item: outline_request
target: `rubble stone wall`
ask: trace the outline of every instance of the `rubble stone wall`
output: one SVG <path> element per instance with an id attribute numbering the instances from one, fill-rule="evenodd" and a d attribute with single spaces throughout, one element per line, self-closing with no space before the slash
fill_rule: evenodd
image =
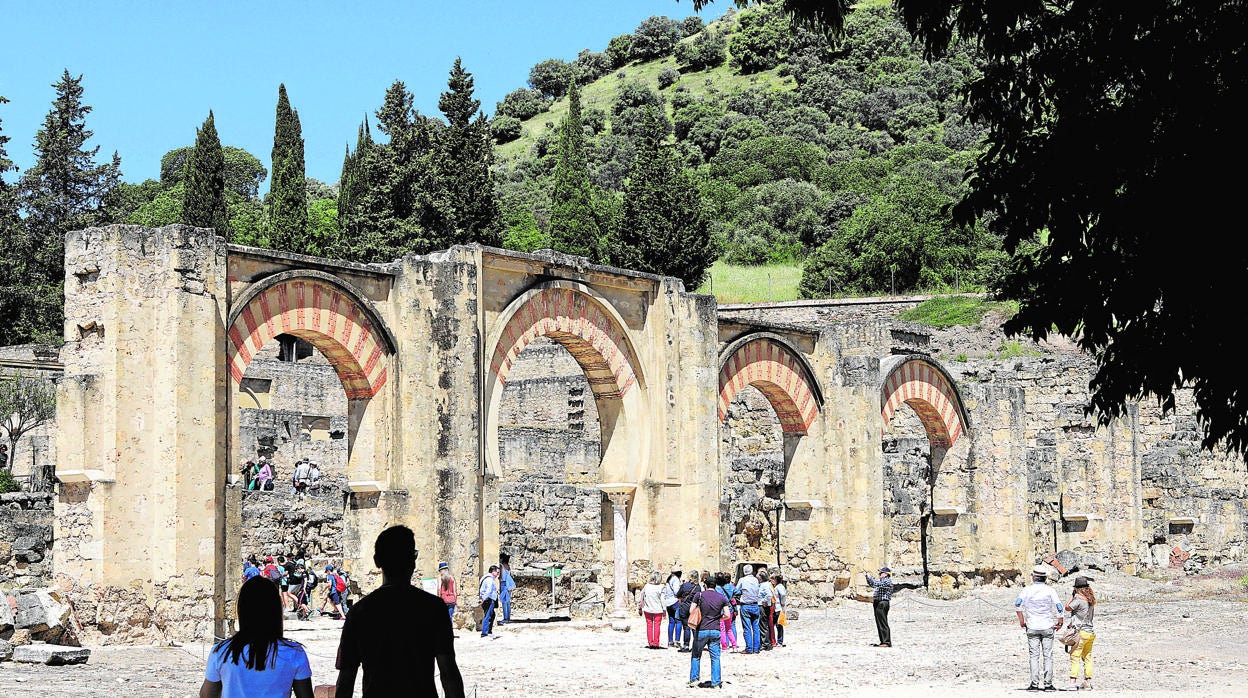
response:
<path id="1" fill-rule="evenodd" d="M 41 588 L 52 582 L 52 549 L 54 514 L 52 493 L 35 493 L 15 492 L 0 494 L 0 589 L 8 590 Z"/>

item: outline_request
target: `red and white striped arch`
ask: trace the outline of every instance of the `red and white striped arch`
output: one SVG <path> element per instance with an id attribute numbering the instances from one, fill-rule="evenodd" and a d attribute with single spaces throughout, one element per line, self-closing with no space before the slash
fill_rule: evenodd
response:
<path id="1" fill-rule="evenodd" d="M 943 372 L 929 362 L 919 359 L 912 359 L 901 364 L 892 371 L 884 382 L 881 392 L 883 429 L 886 430 L 896 410 L 903 404 L 909 405 L 919 417 L 927 432 L 929 440 L 933 446 L 951 447 L 965 430 L 959 398 L 955 389 Z"/>
<path id="2" fill-rule="evenodd" d="M 638 381 L 634 353 L 623 329 L 611 314 L 589 295 L 569 287 L 553 286 L 534 291 L 511 315 L 500 335 L 489 368 L 501 384 L 505 384 L 511 368 L 521 351 L 539 336 L 546 336 L 564 346 L 579 363 L 596 397 L 616 399 L 622 398 Z"/>
<path id="3" fill-rule="evenodd" d="M 719 400 L 718 415 L 721 422 L 726 416 L 729 405 L 738 392 L 748 385 L 757 388 L 766 396 L 778 416 L 782 429 L 787 433 L 806 434 L 818 415 L 819 401 L 812 386 L 812 379 L 802 361 L 786 346 L 769 338 L 758 338 L 742 344 L 722 363 L 719 375 Z"/>
<path id="4" fill-rule="evenodd" d="M 245 304 L 236 314 L 228 330 L 229 346 L 228 366 L 232 380 L 239 384 L 252 359 L 265 344 L 281 333 L 293 335 L 312 343 L 333 365 L 342 383 L 348 399 L 372 398 L 387 381 L 386 355 L 392 351 L 365 309 L 347 291 L 335 284 L 319 278 L 297 276 L 273 283 L 250 296 L 244 294 Z"/>

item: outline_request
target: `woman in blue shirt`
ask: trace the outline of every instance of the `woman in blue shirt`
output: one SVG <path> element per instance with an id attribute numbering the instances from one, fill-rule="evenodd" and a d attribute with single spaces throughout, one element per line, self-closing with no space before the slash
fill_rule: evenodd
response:
<path id="1" fill-rule="evenodd" d="M 241 587 L 238 598 L 238 632 L 230 638 L 215 645 L 208 658 L 204 681 L 199 692 L 200 698 L 288 698 L 293 691 L 296 698 L 314 698 L 309 661 L 302 644 L 283 639 L 282 602 L 277 586 L 268 579 L 258 576 L 248 580 Z"/>

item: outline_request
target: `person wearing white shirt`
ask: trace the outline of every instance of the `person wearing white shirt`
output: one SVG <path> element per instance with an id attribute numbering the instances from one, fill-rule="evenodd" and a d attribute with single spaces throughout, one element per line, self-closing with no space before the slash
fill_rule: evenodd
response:
<path id="1" fill-rule="evenodd" d="M 1025 632 L 1028 644 L 1031 680 L 1027 690 L 1057 690 L 1053 683 L 1053 642 L 1056 629 L 1060 629 L 1063 623 L 1063 607 L 1055 590 L 1047 585 L 1047 568 L 1037 565 L 1032 571 L 1032 584 L 1026 587 L 1015 601 L 1016 613 L 1020 626 Z"/>
<path id="2" fill-rule="evenodd" d="M 481 637 L 491 637 L 495 612 L 499 596 L 499 582 L 498 578 L 500 569 L 498 565 L 491 565 L 486 575 L 481 578 L 479 589 L 479 598 L 484 614 L 481 627 Z"/>

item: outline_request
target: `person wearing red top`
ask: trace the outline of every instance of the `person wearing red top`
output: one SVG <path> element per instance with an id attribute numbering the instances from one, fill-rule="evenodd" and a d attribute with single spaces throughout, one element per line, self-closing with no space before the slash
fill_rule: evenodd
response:
<path id="1" fill-rule="evenodd" d="M 453 619 L 457 604 L 457 592 L 456 581 L 449 569 L 449 564 L 444 561 L 439 563 L 438 567 L 440 580 L 439 587 L 439 596 L 447 606 L 449 615 L 453 623 Z"/>

